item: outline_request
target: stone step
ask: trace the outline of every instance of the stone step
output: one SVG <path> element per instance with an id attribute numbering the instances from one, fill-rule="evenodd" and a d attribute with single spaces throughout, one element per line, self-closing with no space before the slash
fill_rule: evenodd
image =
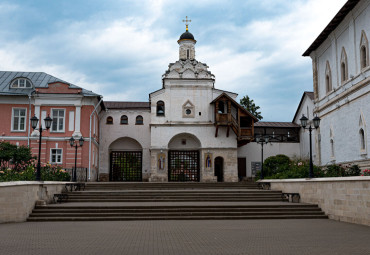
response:
<path id="1" fill-rule="evenodd" d="M 249 220 L 254 220 L 283 219 L 325 219 L 329 218 L 325 215 L 290 215 L 264 215 L 242 216 L 146 216 L 138 217 L 134 216 L 122 217 L 29 217 L 26 221 L 132 221 L 155 220 Z"/>
<path id="2" fill-rule="evenodd" d="M 210 212 L 208 211 L 215 212 L 266 212 L 266 208 L 173 208 L 159 209 L 155 208 L 151 209 L 113 209 L 109 208 L 103 209 L 96 209 L 82 208 L 76 209 L 72 208 L 64 209 L 52 209 L 33 209 L 32 214 L 62 213 L 136 213 L 159 212 Z M 279 212 L 283 212 L 294 211 L 299 212 L 314 211 L 321 212 L 321 209 L 317 207 L 311 208 L 269 208 L 269 211 Z"/>
<path id="3" fill-rule="evenodd" d="M 215 211 L 197 212 L 192 211 L 190 212 L 183 211 L 173 212 L 156 212 L 134 213 L 130 212 L 122 213 L 115 213 L 111 212 L 97 213 L 78 212 L 58 213 L 32 213 L 29 217 L 122 217 L 127 217 L 134 216 L 138 217 L 145 216 L 202 216 L 249 216 L 258 215 L 256 216 L 263 215 L 323 215 L 323 212 L 319 211 L 290 211 L 284 212 L 278 211 L 274 211 L 268 210 L 270 211 L 261 212 L 255 213 L 257 212 L 213 212 Z"/>
<path id="4" fill-rule="evenodd" d="M 200 209 L 204 208 L 211 209 L 220 209 L 218 208 L 227 209 L 275 209 L 298 208 L 308 208 L 306 209 L 315 208 L 320 208 L 316 205 L 312 204 L 288 203 L 278 204 L 265 204 L 239 205 L 224 205 L 226 204 L 218 205 L 175 205 L 177 204 L 171 205 L 154 205 L 156 206 L 150 205 L 151 206 L 145 205 L 137 205 L 133 206 L 121 205 L 107 205 L 101 204 L 84 206 L 86 205 L 69 205 L 68 204 L 58 205 L 58 204 L 46 206 L 36 206 L 35 209 L 49 210 L 60 209 L 100 209 L 98 210 L 107 209 L 128 209 L 132 210 L 151 209 L 161 209 L 165 210 L 174 209 Z"/>
<path id="5" fill-rule="evenodd" d="M 274 194 L 268 193 L 262 194 L 264 193 L 258 194 L 203 194 L 172 194 L 167 194 L 120 194 L 108 195 L 104 194 L 100 195 L 84 194 L 68 194 L 68 198 L 72 199 L 95 198 L 99 199 L 104 198 L 130 198 L 134 199 L 139 198 L 137 199 L 144 198 L 180 198 L 178 199 L 187 198 L 201 197 L 204 198 L 241 198 L 264 197 L 274 197 L 281 198 L 281 194 L 278 193 Z"/>
<path id="6" fill-rule="evenodd" d="M 251 194 L 255 195 L 262 194 L 281 194 L 281 192 L 280 191 L 258 190 L 221 190 L 223 191 L 217 190 L 191 190 L 187 191 L 183 190 L 168 190 L 164 191 L 164 190 L 160 191 L 154 190 L 156 191 L 139 190 L 131 191 L 127 190 L 129 191 L 79 191 L 67 192 L 68 194 L 73 195 L 113 195 L 126 194 L 135 195 L 148 194 L 152 195 L 163 194 L 218 194 L 216 195 L 225 194 Z"/>
<path id="7" fill-rule="evenodd" d="M 181 198 L 173 198 L 157 197 L 159 198 L 151 197 L 146 198 L 123 198 L 119 199 L 111 198 L 105 198 L 77 199 L 72 198 L 68 199 L 68 202 L 184 202 L 203 201 L 207 201 L 230 202 L 244 202 L 271 201 L 269 202 L 278 201 L 286 201 L 288 200 L 283 200 L 279 197 L 262 197 L 240 198 L 224 198 L 220 197 L 210 198 L 205 197 L 205 198 L 201 197 Z"/>

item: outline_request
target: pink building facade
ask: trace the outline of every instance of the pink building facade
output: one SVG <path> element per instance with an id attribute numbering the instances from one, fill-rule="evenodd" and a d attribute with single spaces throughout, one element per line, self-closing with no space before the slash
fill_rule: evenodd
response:
<path id="1" fill-rule="evenodd" d="M 38 156 L 39 152 L 39 125 L 34 131 L 31 126 L 30 118 L 35 115 L 44 128 L 43 119 L 49 116 L 53 119 L 51 129 L 42 131 L 41 160 L 42 164 L 49 163 L 67 169 L 73 168 L 75 164 L 75 148 L 70 146 L 69 140 L 72 136 L 77 140 L 82 137 L 85 141 L 83 146 L 77 149 L 77 168 L 87 168 L 87 179 L 96 180 L 98 170 L 99 120 L 98 116 L 103 106 L 101 102 L 101 96 L 42 72 L 0 72 L 0 141 L 6 141 L 21 146 L 30 146 L 33 155 Z"/>

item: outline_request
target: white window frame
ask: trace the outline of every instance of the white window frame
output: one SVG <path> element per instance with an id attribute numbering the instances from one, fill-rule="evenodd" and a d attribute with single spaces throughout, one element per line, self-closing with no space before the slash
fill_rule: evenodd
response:
<path id="1" fill-rule="evenodd" d="M 51 148 L 50 151 L 50 163 L 53 164 L 63 164 L 63 149 L 61 148 Z M 53 154 L 53 150 L 60 150 L 60 162 L 57 161 L 58 152 L 57 154 L 55 154 L 56 156 L 56 162 L 53 162 L 52 160 Z"/>
<path id="2" fill-rule="evenodd" d="M 54 116 L 53 114 L 54 110 L 62 110 L 64 111 L 63 120 L 63 129 L 61 130 L 58 129 L 59 125 L 59 121 L 58 122 L 57 126 L 57 130 L 53 130 L 53 122 L 51 125 L 50 132 L 55 133 L 64 133 L 65 131 L 66 119 L 65 115 L 66 117 L 66 109 L 64 108 L 52 108 L 51 111 L 51 117 L 53 120 L 54 122 Z M 58 115 L 58 121 L 59 119 L 59 117 Z"/>
<path id="3" fill-rule="evenodd" d="M 26 89 L 30 89 L 34 86 L 32 84 L 28 79 L 24 78 L 18 78 L 14 80 L 11 83 L 10 88 L 17 88 Z M 20 81 L 23 81 L 24 82 L 23 86 L 20 86 Z M 27 87 L 27 83 L 31 85 Z M 15 81 L 17 85 L 15 87 Z"/>
<path id="4" fill-rule="evenodd" d="M 12 108 L 11 126 L 11 131 L 14 132 L 24 132 L 26 131 L 27 123 L 27 108 L 14 107 L 15 108 Z M 25 110 L 24 123 L 24 128 L 23 130 L 17 129 L 19 130 L 15 130 L 13 125 L 14 123 L 14 110 Z M 20 127 L 20 120 L 18 123 L 18 127 Z"/>

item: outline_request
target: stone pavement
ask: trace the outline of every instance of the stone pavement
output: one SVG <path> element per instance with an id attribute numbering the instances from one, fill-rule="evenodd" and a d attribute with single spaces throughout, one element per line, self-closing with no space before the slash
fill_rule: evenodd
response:
<path id="1" fill-rule="evenodd" d="M 191 221 L 131 221 L 109 222 L 44 222 L 38 223 L 28 222 L 22 223 L 0 224 L 0 255 L 10 255 L 27 254 L 52 255 L 115 254 L 149 254 L 154 255 L 171 254 L 285 254 L 303 255 L 308 254 L 344 254 L 348 255 L 363 254 L 370 255 L 370 227 L 328 220 L 319 220 L 253 220 Z"/>

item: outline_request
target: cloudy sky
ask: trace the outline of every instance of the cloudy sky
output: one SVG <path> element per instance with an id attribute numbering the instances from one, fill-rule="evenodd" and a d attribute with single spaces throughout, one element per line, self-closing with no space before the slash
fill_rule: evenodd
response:
<path id="1" fill-rule="evenodd" d="M 103 95 L 105 100 L 148 101 L 148 93 L 161 88 L 161 77 L 170 63 L 178 59 L 178 38 L 186 29 L 182 21 L 187 15 L 192 21 L 188 29 L 197 39 L 196 50 L 196 60 L 207 63 L 216 78 L 215 88 L 236 92 L 240 96 L 249 95 L 260 107 L 265 121 L 291 121 L 304 91 L 312 91 L 312 71 L 310 58 L 301 56 L 347 0 L 190 0 L 186 1 L 172 0 L 65 0 L 61 1 L 39 0 L 35 1 L 23 0 L 1 0 L 0 5 L 0 70 L 9 71 L 41 71 Z"/>

